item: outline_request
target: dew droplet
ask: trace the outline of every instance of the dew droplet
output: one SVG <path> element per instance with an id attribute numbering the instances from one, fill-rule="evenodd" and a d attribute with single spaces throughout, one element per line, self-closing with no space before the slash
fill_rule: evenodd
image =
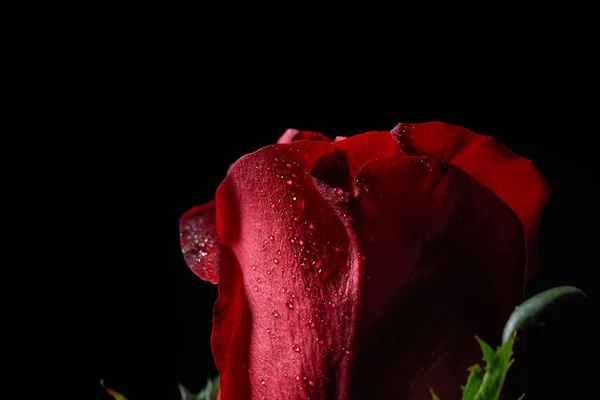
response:
<path id="1" fill-rule="evenodd" d="M 286 291 L 285 287 L 282 287 L 281 289 L 281 293 L 285 293 Z"/>
<path id="2" fill-rule="evenodd" d="M 260 384 L 264 386 L 266 385 L 266 383 L 264 379 L 260 379 Z"/>
<path id="3" fill-rule="evenodd" d="M 293 181 L 290 179 L 289 178 L 286 182 L 286 183 L 288 186 L 292 186 L 293 185 Z"/>
<path id="4" fill-rule="evenodd" d="M 259 277 L 257 278 L 256 279 L 257 283 L 261 283 L 262 281 L 263 280 Z"/>
<path id="5" fill-rule="evenodd" d="M 274 258 L 273 261 L 273 263 L 277 264 L 279 262 L 277 258 Z"/>
<path id="6" fill-rule="evenodd" d="M 289 309 L 293 310 L 293 303 L 292 305 L 291 301 L 287 301 L 285 304 Z"/>
<path id="7" fill-rule="evenodd" d="M 301 350 L 297 344 L 293 344 L 292 347 L 293 350 L 298 353 L 301 353 Z"/>
<path id="8" fill-rule="evenodd" d="M 315 328 L 316 326 L 316 322 L 313 320 L 311 320 L 310 323 L 310 328 Z"/>
<path id="9" fill-rule="evenodd" d="M 273 241 L 274 240 L 274 236 L 273 235 L 269 235 L 268 237 L 270 241 Z"/>
<path id="10" fill-rule="evenodd" d="M 267 328 L 266 331 L 267 333 L 271 333 L 271 329 L 269 328 Z"/>
<path id="11" fill-rule="evenodd" d="M 267 274 L 269 275 L 273 272 L 271 270 L 267 270 Z"/>
<path id="12" fill-rule="evenodd" d="M 279 312 L 276 310 L 275 311 L 274 310 L 272 314 L 275 318 L 279 318 L 280 316 Z"/>
<path id="13" fill-rule="evenodd" d="M 254 290 L 257 291 L 259 290 L 258 286 L 254 286 Z"/>
<path id="14" fill-rule="evenodd" d="M 335 188 L 334 193 L 338 196 L 343 196 L 343 191 L 340 187 L 336 187 L 336 190 Z"/>

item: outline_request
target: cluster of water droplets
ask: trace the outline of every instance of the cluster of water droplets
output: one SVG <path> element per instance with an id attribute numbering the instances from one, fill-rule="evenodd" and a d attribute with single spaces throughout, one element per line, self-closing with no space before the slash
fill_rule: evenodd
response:
<path id="1" fill-rule="evenodd" d="M 209 211 L 204 212 L 199 212 L 186 219 L 182 224 L 180 231 L 180 239 L 181 249 L 186 262 L 195 273 L 202 278 L 216 282 L 217 278 L 218 265 L 220 260 L 221 248 L 217 238 L 214 217 Z"/>

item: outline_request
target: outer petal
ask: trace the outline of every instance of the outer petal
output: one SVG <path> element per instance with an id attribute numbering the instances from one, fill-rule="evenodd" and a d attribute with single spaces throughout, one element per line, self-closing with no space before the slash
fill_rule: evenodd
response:
<path id="1" fill-rule="evenodd" d="M 331 142 L 331 139 L 321 133 L 309 131 L 301 131 L 294 129 L 289 128 L 284 133 L 279 139 L 277 143 L 290 143 L 294 141 L 301 140 L 311 140 L 318 141 Z"/>
<path id="2" fill-rule="evenodd" d="M 180 219 L 180 242 L 185 261 L 193 272 L 202 279 L 215 284 L 218 283 L 219 275 L 219 267 L 222 248 L 219 242 L 216 232 L 216 213 L 215 204 L 214 200 L 201 206 L 194 207 L 186 212 Z"/>
<path id="3" fill-rule="evenodd" d="M 429 122 L 428 123 L 406 124 L 402 123 L 391 130 L 406 155 L 428 155 L 439 161 L 455 165 L 463 170 L 489 188 L 501 199 L 508 204 L 523 224 L 527 241 L 528 257 L 527 280 L 539 269 L 537 250 L 537 235 L 542 211 L 550 198 L 550 187 L 530 160 L 518 156 L 505 146 L 492 137 L 479 135 L 465 128 L 440 122 Z"/>
<path id="4" fill-rule="evenodd" d="M 354 214 L 350 224 L 358 238 L 363 279 L 360 283 L 356 333 L 351 350 L 353 354 L 349 398 L 428 399 L 430 386 L 443 399 L 460 399 L 460 385 L 467 375 L 466 369 L 481 356 L 472 334 L 478 334 L 491 343 L 499 343 L 502 326 L 521 298 L 526 253 L 522 226 L 518 218 L 495 194 L 458 168 L 437 163 L 430 158 L 395 157 L 368 162 L 358 174 L 357 196 L 353 205 Z"/>
<path id="5" fill-rule="evenodd" d="M 337 217 L 313 186 L 307 171 L 319 156 L 331 150 L 331 145 L 323 142 L 304 141 L 290 144 L 270 146 L 243 158 L 237 162 L 217 192 L 219 236 L 231 251 L 231 257 L 225 257 L 221 269 L 221 284 L 216 308 L 228 310 L 214 321 L 213 350 L 221 376 L 221 399 L 268 398 L 290 399 L 299 398 L 337 398 L 338 375 L 347 368 L 347 357 L 343 350 L 350 344 L 344 334 L 351 325 L 344 317 L 350 318 L 353 296 L 351 281 L 339 279 L 343 272 L 338 266 L 347 264 L 350 244 L 344 228 Z M 335 274 L 327 273 L 334 268 Z"/>

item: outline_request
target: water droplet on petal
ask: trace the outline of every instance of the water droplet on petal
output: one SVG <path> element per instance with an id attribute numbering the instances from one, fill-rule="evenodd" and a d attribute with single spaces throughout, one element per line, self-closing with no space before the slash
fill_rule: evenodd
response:
<path id="1" fill-rule="evenodd" d="M 293 344 L 292 347 L 292 348 L 295 352 L 300 353 L 301 351 L 301 350 L 297 344 Z"/>
<path id="2" fill-rule="evenodd" d="M 269 240 L 273 241 L 274 240 L 274 236 L 272 235 L 270 235 L 268 236 Z"/>
<path id="3" fill-rule="evenodd" d="M 279 318 L 280 316 L 279 312 L 276 310 L 275 311 L 274 310 L 272 314 L 275 318 Z"/>
<path id="4" fill-rule="evenodd" d="M 277 258 L 274 258 L 273 261 L 273 263 L 277 264 L 279 262 Z"/>
<path id="5" fill-rule="evenodd" d="M 343 191 L 340 187 L 336 187 L 336 190 L 335 188 L 334 193 L 338 196 L 343 196 L 344 192 Z"/>
<path id="6" fill-rule="evenodd" d="M 260 384 L 264 386 L 266 385 L 266 382 L 262 379 L 260 379 Z"/>
<path id="7" fill-rule="evenodd" d="M 289 309 L 293 309 L 293 304 L 289 301 L 288 300 L 285 304 Z"/>

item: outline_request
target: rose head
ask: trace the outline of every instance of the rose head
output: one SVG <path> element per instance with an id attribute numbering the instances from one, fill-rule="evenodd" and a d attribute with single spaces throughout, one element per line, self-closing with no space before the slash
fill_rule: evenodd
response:
<path id="1" fill-rule="evenodd" d="M 530 161 L 519 157 L 493 138 L 440 122 L 399 125 L 390 131 L 364 133 L 348 138 L 338 137 L 334 142 L 319 133 L 289 129 L 277 143 L 240 158 L 229 171 L 212 202 L 189 210 L 180 220 L 181 245 L 187 264 L 200 278 L 218 284 L 219 295 L 214 308 L 212 350 L 221 378 L 220 399 L 427 399 L 432 386 L 442 399 L 460 398 L 460 384 L 464 383 L 467 368 L 481 359 L 474 333 L 491 343 L 499 343 L 504 323 L 522 297 L 524 283 L 537 268 L 536 239 L 540 213 L 551 195 L 548 186 Z"/>

